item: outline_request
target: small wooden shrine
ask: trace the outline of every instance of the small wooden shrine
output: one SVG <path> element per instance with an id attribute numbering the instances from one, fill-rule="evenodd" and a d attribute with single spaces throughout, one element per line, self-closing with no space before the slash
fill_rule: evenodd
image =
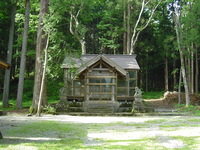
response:
<path id="1" fill-rule="evenodd" d="M 110 55 L 86 54 L 88 55 L 83 55 L 79 58 L 66 57 L 62 65 L 64 72 L 64 86 L 61 92 L 61 99 L 60 104 L 63 104 L 61 111 L 75 112 L 79 111 L 88 112 L 109 112 L 111 113 L 116 112 L 127 111 L 131 111 L 132 106 L 134 99 L 135 87 L 137 87 L 137 73 L 140 68 L 136 60 L 136 55 Z"/>

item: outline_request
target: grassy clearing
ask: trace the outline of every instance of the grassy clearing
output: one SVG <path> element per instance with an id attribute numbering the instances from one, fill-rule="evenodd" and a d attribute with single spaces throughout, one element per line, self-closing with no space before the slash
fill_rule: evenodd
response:
<path id="1" fill-rule="evenodd" d="M 200 140 L 199 137 L 189 137 L 175 136 L 176 137 L 172 137 L 178 140 L 180 140 L 185 143 L 184 149 L 183 147 L 181 150 L 191 150 L 189 149 L 194 150 L 198 150 L 200 145 L 199 144 Z"/>
<path id="2" fill-rule="evenodd" d="M 96 150 L 108 149 L 119 150 L 139 150 L 160 149 L 164 150 L 173 149 L 179 149 L 177 148 L 171 148 L 163 146 L 162 144 L 167 142 L 170 144 L 170 139 L 178 140 L 184 143 L 184 145 L 181 149 L 185 150 L 190 149 L 197 149 L 198 144 L 200 140 L 200 136 L 170 136 L 170 132 L 174 132 L 185 127 L 187 132 L 192 127 L 200 123 L 199 118 L 192 118 L 187 117 L 181 118 L 167 118 L 159 119 L 155 118 L 154 120 L 149 121 L 145 121 L 142 123 L 125 123 L 121 122 L 103 123 L 94 123 L 90 124 L 80 123 L 76 123 L 48 121 L 34 121 L 30 122 L 24 121 L 17 123 L 19 124 L 6 123 L 4 121 L 4 128 L 5 129 L 1 130 L 4 136 L 4 140 L 0 140 L 0 149 L 7 150 L 23 149 L 44 150 L 48 149 L 63 150 Z M 154 136 L 147 135 L 152 130 L 159 131 L 159 133 Z M 125 135 L 130 135 L 130 133 L 133 134 L 131 139 L 127 138 L 123 139 L 122 137 L 128 137 Z M 146 133 L 144 137 L 137 133 L 139 132 Z M 111 137 L 106 137 L 106 135 L 114 137 L 113 141 Z M 116 140 L 115 137 L 117 135 L 120 140 Z M 164 136 L 164 140 L 160 142 L 160 138 L 162 139 Z M 94 134 L 96 136 L 90 136 Z M 100 136 L 103 134 L 104 136 Z M 165 138 L 169 140 L 165 140 Z"/>
<path id="3" fill-rule="evenodd" d="M 190 112 L 188 113 L 192 114 L 196 116 L 200 116 L 200 106 L 197 106 L 191 105 L 188 107 L 187 107 L 183 104 L 179 105 L 181 104 L 175 104 L 176 109 L 181 112 Z"/>
<path id="4" fill-rule="evenodd" d="M 37 122 L 25 124 L 20 124 L 16 126 L 12 127 L 14 128 L 10 130 L 5 130 L 3 133 L 7 138 L 0 140 L 0 149 L 15 149 L 16 147 L 20 147 L 25 148 L 28 146 L 34 147 L 38 149 L 61 149 L 65 147 L 64 149 L 71 149 L 77 147 L 79 148 L 83 146 L 82 138 L 86 137 L 86 131 L 84 127 L 82 125 L 78 124 L 70 124 L 60 123 L 52 121 L 39 121 L 41 122 Z"/>

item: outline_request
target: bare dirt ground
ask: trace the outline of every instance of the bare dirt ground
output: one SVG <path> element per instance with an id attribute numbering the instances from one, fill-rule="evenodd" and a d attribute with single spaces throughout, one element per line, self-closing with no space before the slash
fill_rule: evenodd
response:
<path id="1" fill-rule="evenodd" d="M 173 103 L 171 103 L 167 101 L 164 99 L 148 99 L 144 100 L 146 104 L 150 107 L 157 108 L 172 108 L 170 109 L 174 108 Z"/>
<path id="2" fill-rule="evenodd" d="M 88 129 L 87 139 L 84 140 L 85 145 L 94 145 L 103 144 L 95 139 L 100 139 L 105 141 L 110 140 L 114 140 L 121 141 L 121 144 L 130 144 L 129 140 L 134 140 L 146 138 L 153 138 L 157 137 L 157 144 L 162 146 L 166 148 L 173 148 L 171 149 L 180 148 L 178 149 L 184 148 L 187 144 L 182 141 L 178 139 L 172 138 L 176 136 L 186 138 L 195 137 L 195 142 L 200 143 L 200 117 L 188 116 L 143 116 L 138 117 L 134 116 L 128 117 L 104 116 L 80 116 L 58 115 L 44 115 L 40 117 L 33 116 L 29 117 L 25 115 L 19 115 L 13 114 L 15 115 L 0 116 L 0 130 L 4 136 L 4 139 L 0 140 L 0 142 L 9 142 L 5 140 L 10 140 L 18 138 L 20 140 L 26 141 L 31 140 L 23 137 L 9 137 L 4 134 L 4 130 L 8 130 L 17 127 L 33 122 L 46 121 L 53 121 L 65 123 L 83 124 L 87 125 L 92 124 L 103 124 L 120 123 L 113 126 L 106 126 L 102 129 L 98 130 L 99 129 Z M 54 138 L 50 134 L 49 137 L 44 140 L 59 140 L 59 138 Z M 167 125 L 173 126 L 171 128 L 167 128 L 165 131 L 161 126 L 165 126 Z M 192 148 L 197 150 L 200 149 L 200 145 L 197 144 Z M 37 140 L 37 138 L 33 140 Z"/>
<path id="3" fill-rule="evenodd" d="M 200 150 L 200 131 L 200 117 L 190 116 L 131 116 L 127 117 L 107 116 L 81 116 L 59 115 L 43 115 L 40 117 L 33 116 L 29 116 L 25 115 L 26 110 L 20 112 L 12 111 L 8 112 L 8 115 L 4 116 L 0 116 L 0 129 L 5 139 L 0 140 L 0 144 L 6 142 L 8 143 L 15 139 L 23 141 L 25 143 L 31 140 L 38 142 L 41 140 L 60 140 L 59 137 L 55 137 L 51 133 L 49 136 L 42 139 L 35 137 L 30 138 L 24 137 L 14 137 L 6 136 L 4 133 L 5 130 L 9 130 L 15 128 L 19 128 L 24 125 L 34 122 L 49 121 L 53 121 L 65 123 L 80 124 L 85 124 L 87 131 L 87 137 L 83 140 L 85 145 L 88 146 L 102 145 L 105 144 L 101 141 L 119 141 L 112 144 L 123 145 L 127 145 L 135 142 L 131 141 L 137 140 L 141 140 L 147 138 L 152 138 L 156 139 L 156 145 L 161 146 L 167 149 L 189 149 Z M 173 105 L 167 103 L 161 99 L 154 100 L 145 100 L 149 107 L 164 109 L 174 109 Z M 187 147 L 188 143 L 181 139 L 186 139 L 189 138 L 193 140 L 195 144 L 191 147 Z M 98 124 L 109 124 L 100 128 L 99 129 Z M 91 124 L 95 124 L 92 129 L 88 128 Z M 30 149 L 30 147 L 23 147 L 23 149 Z"/>

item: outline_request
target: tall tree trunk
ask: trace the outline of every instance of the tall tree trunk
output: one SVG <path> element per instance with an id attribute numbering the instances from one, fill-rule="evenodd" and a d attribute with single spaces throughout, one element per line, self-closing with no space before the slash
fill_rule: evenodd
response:
<path id="1" fill-rule="evenodd" d="M 178 94 L 178 103 L 180 106 L 181 102 L 181 92 L 182 78 L 182 74 L 180 69 L 179 81 Z"/>
<path id="2" fill-rule="evenodd" d="M 186 74 L 186 72 L 184 58 L 184 51 L 183 53 L 184 49 L 181 46 L 181 41 L 182 37 L 180 29 L 181 29 L 181 25 L 179 16 L 180 16 L 177 6 L 175 9 L 176 14 L 175 12 L 175 27 L 177 38 L 177 42 L 180 55 L 181 63 L 181 69 L 183 80 L 185 92 L 186 100 L 186 107 L 188 107 L 190 103 L 189 91 L 188 84 Z"/>
<path id="3" fill-rule="evenodd" d="M 191 88 L 189 89 L 191 89 L 191 93 L 194 94 L 194 46 L 192 42 L 191 48 L 192 46 L 191 55 L 191 82 L 190 82 L 191 84 Z"/>
<path id="4" fill-rule="evenodd" d="M 176 71 L 173 75 L 173 84 L 174 90 L 178 90 L 174 87 L 176 87 L 177 83 Z M 177 69 L 176 68 L 176 60 L 173 60 L 173 70 Z"/>
<path id="5" fill-rule="evenodd" d="M 141 32 L 142 31 L 148 26 L 153 16 L 155 11 L 159 5 L 162 1 L 158 1 L 153 7 L 150 12 L 150 16 L 147 21 L 147 22 L 142 25 L 139 25 L 141 21 L 142 15 L 144 13 L 145 7 L 152 1 L 148 0 L 149 1 L 142 0 L 142 4 L 138 18 L 135 25 L 133 29 L 133 33 L 131 39 L 131 44 L 129 53 L 130 55 L 133 54 L 136 46 L 136 43 Z M 140 28 L 139 30 L 137 29 Z"/>
<path id="6" fill-rule="evenodd" d="M 86 44 L 85 39 L 81 39 L 80 42 L 81 43 L 82 55 L 86 54 Z"/>
<path id="7" fill-rule="evenodd" d="M 24 82 L 24 75 L 26 63 L 26 56 L 27 48 L 28 32 L 29 24 L 30 8 L 30 0 L 26 0 L 25 18 L 24 29 L 23 37 L 22 50 L 21 57 L 20 68 L 20 72 L 18 85 L 17 100 L 16 107 L 17 109 L 21 109 L 22 107 L 23 92 Z"/>
<path id="8" fill-rule="evenodd" d="M 185 62 L 186 74 L 187 72 L 186 76 L 188 83 L 188 87 L 190 94 L 191 92 L 191 55 L 190 57 L 191 51 L 189 47 L 188 46 L 188 51 L 189 55 L 186 59 L 185 57 Z"/>
<path id="9" fill-rule="evenodd" d="M 41 91 L 42 75 L 42 53 L 44 50 L 47 43 L 47 37 L 43 29 L 43 20 L 44 16 L 48 11 L 49 0 L 40 0 L 40 7 L 39 22 L 37 34 L 37 38 L 36 53 L 35 70 L 34 88 L 33 95 L 33 101 L 31 111 L 31 113 L 36 113 L 38 108 L 39 96 Z M 42 105 L 44 105 L 47 103 L 46 98 L 46 83 L 44 80 L 44 85 L 42 97 Z"/>
<path id="10" fill-rule="evenodd" d="M 165 75 L 165 91 L 168 91 L 169 90 L 168 81 L 168 60 L 166 55 L 165 60 L 165 65 L 164 69 Z"/>
<path id="11" fill-rule="evenodd" d="M 13 7 L 11 17 L 11 22 L 9 36 L 8 50 L 7 53 L 7 63 L 11 64 L 12 62 L 12 55 L 13 47 L 14 31 L 15 18 L 16 10 L 16 3 Z M 10 77 L 11 67 L 10 69 L 6 69 L 5 74 L 4 84 L 3 99 L 3 108 L 8 108 L 9 106 L 9 91 Z"/>
<path id="12" fill-rule="evenodd" d="M 70 12 L 71 17 L 70 18 L 70 33 L 76 37 L 80 43 L 81 44 L 82 54 L 86 54 L 86 44 L 85 37 L 86 31 L 84 31 L 84 32 L 79 29 L 79 22 L 78 17 L 83 8 L 83 4 L 81 4 L 81 5 L 77 12 L 76 12 L 74 7 L 72 5 Z"/>
<path id="13" fill-rule="evenodd" d="M 124 0 L 123 5 L 124 3 L 124 11 L 123 24 L 124 30 L 125 30 L 123 34 L 123 54 L 128 54 L 127 51 L 127 30 L 126 32 L 127 28 L 127 15 L 126 10 L 127 12 L 126 8 L 127 2 L 128 1 Z"/>
<path id="14" fill-rule="evenodd" d="M 145 91 L 148 92 L 148 70 L 146 65 L 146 77 L 145 82 L 146 80 L 145 85 Z"/>
<path id="15" fill-rule="evenodd" d="M 131 39 L 131 29 L 130 25 L 131 27 L 130 23 L 131 11 L 131 1 L 128 1 L 128 6 L 127 7 L 128 11 L 127 22 L 127 50 L 126 51 L 128 55 L 130 53 Z"/>
<path id="16" fill-rule="evenodd" d="M 38 105 L 37 114 L 35 115 L 40 116 L 41 114 L 41 112 L 42 98 L 44 90 L 45 87 L 44 87 L 46 80 L 46 75 L 47 61 L 48 54 L 47 50 L 48 52 L 49 38 L 49 34 L 47 38 L 47 42 L 44 52 L 45 50 L 45 55 L 44 66 L 43 64 L 44 67 L 42 75 L 41 88 L 39 96 Z"/>
<path id="17" fill-rule="evenodd" d="M 195 76 L 195 94 L 198 94 L 198 82 L 199 78 L 198 80 L 199 76 L 199 69 L 198 58 L 199 60 L 198 55 L 198 48 L 196 48 L 195 59 L 195 69 L 196 67 L 195 71 L 196 69 Z"/>

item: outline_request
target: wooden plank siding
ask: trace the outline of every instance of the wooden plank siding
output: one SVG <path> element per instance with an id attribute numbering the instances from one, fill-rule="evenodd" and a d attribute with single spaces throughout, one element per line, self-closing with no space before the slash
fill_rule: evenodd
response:
<path id="1" fill-rule="evenodd" d="M 86 111 L 93 111 L 97 110 L 101 112 L 101 110 L 111 112 L 116 112 L 123 108 L 128 106 L 128 111 L 131 110 L 134 99 L 134 92 L 137 85 L 137 72 L 140 68 L 135 58 L 137 56 L 123 55 L 84 55 L 80 58 L 74 59 L 74 63 L 70 64 L 73 58 L 66 58 L 61 66 L 64 70 L 64 86 L 61 95 L 61 100 L 68 102 L 70 110 L 75 108 L 75 103 L 83 103 L 79 106 Z M 70 70 L 71 66 L 73 68 L 72 71 Z"/>

